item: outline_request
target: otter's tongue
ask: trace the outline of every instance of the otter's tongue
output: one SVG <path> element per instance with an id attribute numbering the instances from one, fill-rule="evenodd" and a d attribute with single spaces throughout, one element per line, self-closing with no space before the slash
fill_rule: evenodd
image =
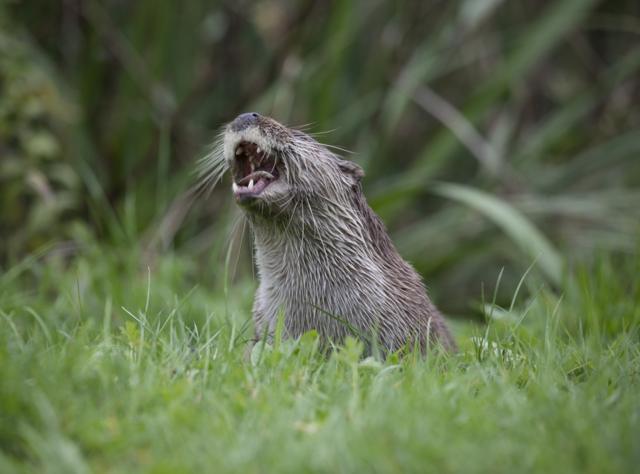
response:
<path id="1" fill-rule="evenodd" d="M 233 192 L 236 197 L 241 199 L 243 198 L 257 196 L 264 190 L 269 183 L 269 179 L 261 176 L 252 177 L 260 172 L 244 177 L 243 180 L 237 184 L 233 182 Z"/>
<path id="2" fill-rule="evenodd" d="M 258 181 L 262 179 L 269 181 L 276 179 L 272 174 L 263 170 L 259 170 L 249 174 L 243 178 L 237 181 L 236 184 L 240 186 L 248 186 L 253 180 L 254 184 Z"/>

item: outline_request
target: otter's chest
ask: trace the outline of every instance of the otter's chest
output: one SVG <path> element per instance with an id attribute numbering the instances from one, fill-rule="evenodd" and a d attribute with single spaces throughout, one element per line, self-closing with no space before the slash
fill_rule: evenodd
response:
<path id="1" fill-rule="evenodd" d="M 384 275 L 378 266 L 355 249 L 345 252 L 332 252 L 328 258 L 328 252 L 298 249 L 278 252 L 278 256 L 256 250 L 256 260 L 260 281 L 254 305 L 254 311 L 257 324 L 266 323 L 271 329 L 280 312 L 284 310 L 286 327 L 294 336 L 315 328 L 320 333 L 338 338 L 343 336 L 346 330 L 345 323 L 359 327 L 369 327 L 385 304 Z"/>

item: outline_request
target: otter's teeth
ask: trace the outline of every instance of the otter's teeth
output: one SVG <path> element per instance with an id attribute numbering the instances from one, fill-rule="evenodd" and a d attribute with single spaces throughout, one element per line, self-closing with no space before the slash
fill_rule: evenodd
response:
<path id="1" fill-rule="evenodd" d="M 235 194 L 236 193 L 238 189 L 238 185 L 234 182 L 232 184 L 232 190 Z"/>
<path id="2" fill-rule="evenodd" d="M 242 147 L 238 147 L 236 150 L 235 155 L 238 156 L 242 154 L 243 152 L 243 151 Z"/>
<path id="3" fill-rule="evenodd" d="M 256 149 L 257 154 L 260 154 L 262 151 L 260 147 L 258 146 Z"/>
<path id="4" fill-rule="evenodd" d="M 255 168 L 255 166 L 253 162 L 250 162 L 250 166 L 251 172 L 254 172 Z"/>
<path id="5" fill-rule="evenodd" d="M 249 183 L 248 188 L 250 190 L 252 190 L 254 186 L 254 182 L 252 178 Z"/>

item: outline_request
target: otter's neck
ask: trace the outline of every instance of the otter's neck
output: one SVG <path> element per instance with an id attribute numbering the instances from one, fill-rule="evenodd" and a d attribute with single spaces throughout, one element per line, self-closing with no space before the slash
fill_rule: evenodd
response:
<path id="1" fill-rule="evenodd" d="M 377 256 L 368 227 L 369 223 L 354 207 L 314 209 L 309 207 L 306 212 L 300 212 L 290 218 L 276 222 L 260 218 L 249 218 L 254 233 L 256 262 L 261 278 L 271 281 L 311 278 L 318 280 L 342 280 L 353 275 L 353 271 L 364 272 L 370 271 L 378 273 Z"/>

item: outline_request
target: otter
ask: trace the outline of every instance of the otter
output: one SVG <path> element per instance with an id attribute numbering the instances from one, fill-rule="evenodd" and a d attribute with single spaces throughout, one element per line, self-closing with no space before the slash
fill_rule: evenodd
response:
<path id="1" fill-rule="evenodd" d="M 362 339 L 369 353 L 375 345 L 386 353 L 418 346 L 423 353 L 435 341 L 449 351 L 456 351 L 456 346 L 442 316 L 429 298 L 420 276 L 397 252 L 381 220 L 367 204 L 361 184 L 364 173 L 360 166 L 339 156 L 302 131 L 284 126 L 271 118 L 253 112 L 240 115 L 226 126 L 218 144 L 206 162 L 208 177 L 216 181 L 229 169 L 233 175 L 232 192 L 250 224 L 254 237 L 255 259 L 259 280 L 253 306 L 256 339 L 273 335 L 279 316 L 284 314 L 284 336 L 297 337 L 310 330 L 316 330 L 322 342 L 340 344 L 348 334 Z"/>

